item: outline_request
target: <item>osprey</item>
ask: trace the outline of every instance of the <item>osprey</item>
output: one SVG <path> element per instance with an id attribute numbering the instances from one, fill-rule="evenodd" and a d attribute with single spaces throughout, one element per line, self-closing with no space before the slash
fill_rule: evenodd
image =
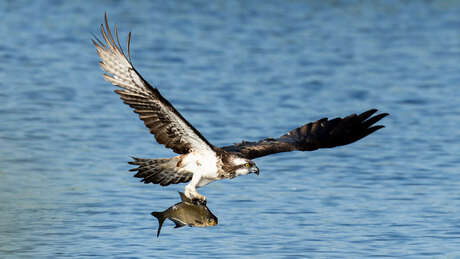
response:
<path id="1" fill-rule="evenodd" d="M 134 176 L 142 179 L 144 183 L 152 183 L 164 186 L 174 184 L 191 182 L 185 188 L 185 195 L 197 203 L 206 204 L 206 198 L 198 193 L 196 189 L 204 186 L 216 180 L 254 173 L 259 175 L 259 170 L 252 159 L 276 153 L 298 150 L 303 151 L 311 151 L 321 148 L 330 148 L 352 143 L 385 126 L 379 125 L 372 126 L 388 114 L 384 113 L 373 116 L 377 109 L 372 109 L 358 115 L 353 114 L 346 117 L 329 120 L 325 118 L 309 123 L 297 128 L 278 138 L 268 138 L 255 142 L 243 142 L 219 148 L 213 145 L 178 112 L 169 101 L 164 98 L 157 89 L 144 80 L 133 66 L 130 57 L 130 32 L 127 38 L 127 56 L 123 52 L 118 38 L 116 25 L 114 29 L 115 37 L 111 34 L 105 15 L 105 27 L 101 23 L 101 32 L 106 44 L 102 43 L 96 36 L 93 41 L 100 59 L 99 65 L 107 74 L 103 75 L 104 79 L 116 86 L 121 87 L 115 91 L 125 103 L 134 109 L 159 144 L 171 149 L 179 155 L 171 158 L 155 159 L 134 158 L 128 163 L 138 167 L 130 170 L 137 172 Z"/>

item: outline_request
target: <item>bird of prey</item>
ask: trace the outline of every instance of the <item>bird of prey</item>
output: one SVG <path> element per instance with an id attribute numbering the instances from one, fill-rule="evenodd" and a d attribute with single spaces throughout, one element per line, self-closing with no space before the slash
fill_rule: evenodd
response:
<path id="1" fill-rule="evenodd" d="M 99 65 L 107 74 L 103 75 L 104 79 L 116 86 L 121 87 L 115 91 L 125 103 L 134 109 L 159 144 L 171 149 L 179 155 L 170 158 L 156 159 L 135 158 L 129 163 L 138 167 L 130 170 L 136 172 L 134 176 L 140 178 L 145 183 L 152 183 L 164 186 L 174 184 L 191 182 L 185 188 L 185 195 L 197 203 L 206 204 L 206 198 L 198 193 L 196 189 L 216 180 L 227 178 L 231 179 L 240 175 L 259 174 L 259 170 L 252 159 L 280 152 L 299 151 L 312 151 L 321 148 L 330 148 L 352 143 L 378 130 L 384 126 L 374 124 L 389 114 L 386 113 L 375 115 L 377 109 L 372 109 L 358 115 L 353 114 L 343 118 L 337 118 L 329 120 L 325 118 L 309 123 L 297 128 L 278 138 L 268 138 L 255 142 L 243 141 L 237 144 L 221 147 L 217 147 L 212 144 L 174 108 L 172 104 L 161 95 L 158 89 L 145 81 L 132 65 L 130 54 L 130 32 L 127 38 L 127 55 L 123 51 L 118 38 L 116 26 L 112 35 L 105 15 L 105 27 L 101 23 L 101 31 L 104 43 L 96 37 L 92 41 L 97 49 L 97 53 L 100 59 Z"/>

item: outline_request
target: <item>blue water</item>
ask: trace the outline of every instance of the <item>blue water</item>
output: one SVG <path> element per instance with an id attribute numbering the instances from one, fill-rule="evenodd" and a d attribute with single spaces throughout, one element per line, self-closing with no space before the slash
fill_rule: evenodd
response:
<path id="1" fill-rule="evenodd" d="M 241 258 L 362 258 L 377 257 L 410 258 L 460 258 L 460 3 L 456 1 L 207 1 L 3 1 L 0 7 L 0 258 L 79 258 L 97 256 L 103 258 L 192 257 Z M 165 209 L 178 201 L 177 191 L 183 190 L 184 184 L 165 187 L 142 184 L 128 172 L 130 156 L 158 158 L 173 156 L 172 152 L 157 144 L 137 116 L 112 92 L 115 88 L 102 79 L 95 49 L 90 41 L 91 33 L 98 35 L 105 10 L 111 24 L 116 23 L 123 43 L 128 32 L 133 32 L 131 53 L 134 65 L 148 81 L 158 87 L 163 95 L 214 144 L 220 146 L 236 142 L 278 136 L 307 122 L 324 117 L 343 116 L 375 107 L 392 115 L 382 120 L 385 128 L 354 144 L 334 149 L 273 155 L 255 160 L 262 173 L 212 183 L 199 191 L 208 197 L 208 206 L 219 219 L 219 225 L 211 228 L 172 228 L 174 224 L 167 221 L 160 237 L 156 238 L 157 223 L 149 212 Z"/>

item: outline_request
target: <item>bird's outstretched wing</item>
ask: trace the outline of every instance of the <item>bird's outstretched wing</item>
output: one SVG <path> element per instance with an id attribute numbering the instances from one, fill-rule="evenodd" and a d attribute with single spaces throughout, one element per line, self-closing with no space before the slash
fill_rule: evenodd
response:
<path id="1" fill-rule="evenodd" d="M 115 91 L 125 103 L 131 106 L 151 132 L 159 143 L 179 154 L 184 154 L 194 150 L 200 151 L 205 150 L 211 150 L 212 146 L 191 124 L 187 122 L 175 108 L 161 95 L 159 91 L 142 78 L 140 74 L 135 70 L 130 60 L 129 46 L 131 33 L 129 33 L 127 40 L 127 57 L 123 52 L 118 38 L 116 26 L 114 28 L 116 43 L 110 31 L 106 15 L 105 18 L 105 28 L 101 23 L 101 32 L 106 44 L 102 43 L 96 36 L 93 42 L 97 49 L 97 53 L 101 60 L 99 64 L 102 69 L 110 75 L 104 74 L 103 78 L 115 85 L 122 88 Z"/>
<path id="2" fill-rule="evenodd" d="M 236 153 L 246 158 L 251 159 L 281 152 L 287 152 L 296 150 L 301 151 L 312 151 L 321 148 L 331 148 L 352 143 L 376 131 L 385 126 L 380 125 L 372 126 L 377 122 L 388 114 L 384 113 L 372 116 L 377 110 L 371 109 L 359 115 L 353 114 L 343 118 L 337 118 L 330 120 L 324 118 L 317 121 L 308 123 L 291 131 L 277 139 L 269 138 L 255 142 L 249 142 L 245 141 L 229 146 L 222 147 L 220 148 L 228 152 Z"/>

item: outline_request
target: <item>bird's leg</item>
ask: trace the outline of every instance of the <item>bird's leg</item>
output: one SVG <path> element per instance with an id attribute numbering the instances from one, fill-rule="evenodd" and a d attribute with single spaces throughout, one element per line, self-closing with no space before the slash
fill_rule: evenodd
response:
<path id="1" fill-rule="evenodd" d="M 206 197 L 199 194 L 194 186 L 190 186 L 190 184 L 185 186 L 185 195 L 191 199 L 193 203 L 197 204 L 206 205 L 207 201 L 206 202 Z"/>
<path id="2" fill-rule="evenodd" d="M 196 177 L 197 174 L 194 174 L 191 181 L 188 185 L 185 186 L 185 195 L 192 200 L 193 203 L 197 204 L 206 205 L 207 201 L 206 202 L 206 197 L 199 194 L 196 190 L 196 186 L 201 179 L 201 177 Z"/>

